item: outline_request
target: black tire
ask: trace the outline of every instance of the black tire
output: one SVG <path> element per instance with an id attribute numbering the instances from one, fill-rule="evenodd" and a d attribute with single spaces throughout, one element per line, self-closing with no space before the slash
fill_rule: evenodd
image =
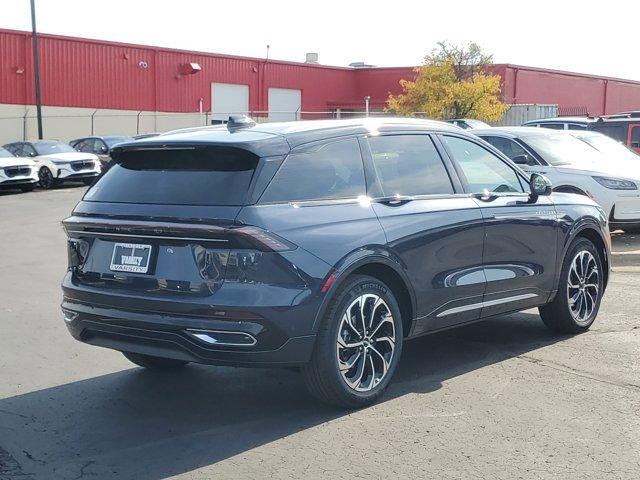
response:
<path id="1" fill-rule="evenodd" d="M 50 189 L 54 187 L 57 183 L 57 182 L 50 170 L 46 167 L 42 167 L 38 172 L 39 180 L 39 186 L 44 189 Z"/>
<path id="2" fill-rule="evenodd" d="M 324 403 L 343 408 L 361 408 L 374 403 L 383 394 L 395 372 L 402 352 L 403 328 L 400 310 L 392 292 L 384 283 L 375 278 L 362 275 L 353 275 L 342 284 L 329 304 L 320 325 L 312 358 L 301 370 L 305 383 L 311 394 Z M 365 338 L 356 338 L 355 330 L 341 321 L 349 306 L 363 298 L 366 293 L 374 296 L 365 299 L 366 316 L 371 315 L 368 328 L 365 332 Z M 350 387 L 340 370 L 338 356 L 353 353 L 346 361 L 357 357 L 367 366 L 360 370 L 360 362 L 351 369 L 344 370 L 346 376 L 353 371 L 355 377 L 360 373 L 361 382 L 354 387 Z M 362 347 L 338 347 L 338 337 L 340 330 L 342 340 L 361 342 Z M 367 378 L 371 387 L 368 391 L 356 391 Z M 376 302 L 375 297 L 381 300 L 385 303 L 374 310 L 370 306 Z M 376 379 L 375 367 L 381 376 Z M 387 340 L 393 335 L 395 342 Z M 385 312 L 391 313 L 392 319 L 387 316 Z M 371 372 L 364 377 L 363 372 Z"/>
<path id="3" fill-rule="evenodd" d="M 35 182 L 34 184 L 24 185 L 20 186 L 20 190 L 24 193 L 32 192 L 35 188 L 36 186 Z"/>
<path id="4" fill-rule="evenodd" d="M 150 356 L 131 352 L 121 352 L 125 357 L 133 363 L 141 367 L 151 370 L 161 371 L 181 369 L 188 364 L 188 361 L 178 360 L 166 358 Z"/>
<path id="5" fill-rule="evenodd" d="M 563 261 L 557 293 L 553 302 L 539 308 L 540 315 L 545 325 L 550 329 L 559 333 L 576 334 L 585 332 L 590 328 L 598 314 L 603 291 L 603 278 L 604 272 L 599 252 L 592 242 L 586 238 L 578 237 L 571 245 Z M 577 256 L 584 252 L 591 256 L 595 262 L 597 270 L 597 281 L 588 280 L 598 287 L 596 292 L 592 287 L 584 289 L 585 282 L 577 276 L 572 273 L 572 284 L 581 286 L 577 289 L 569 289 L 569 277 L 572 265 Z M 575 316 L 570 305 L 569 295 L 573 296 L 578 293 L 578 289 L 588 292 L 582 297 L 588 306 L 587 293 L 593 300 L 593 310 L 587 315 L 589 311 L 587 305 L 585 312 L 585 318 L 580 319 Z M 581 304 L 575 303 L 577 307 Z"/>
<path id="6" fill-rule="evenodd" d="M 82 179 L 82 181 L 85 186 L 89 186 L 92 185 L 95 179 L 93 178 L 84 178 L 86 179 Z"/>

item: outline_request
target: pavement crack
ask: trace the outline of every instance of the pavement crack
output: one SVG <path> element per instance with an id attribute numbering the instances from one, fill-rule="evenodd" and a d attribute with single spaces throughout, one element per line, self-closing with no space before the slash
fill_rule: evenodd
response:
<path id="1" fill-rule="evenodd" d="M 632 383 L 602 378 L 578 370 L 563 364 L 560 364 L 555 362 L 547 361 L 523 354 L 515 356 L 517 358 L 538 365 L 539 365 L 583 378 L 595 381 L 636 391 L 640 391 L 640 385 Z"/>
<path id="2" fill-rule="evenodd" d="M 95 473 L 90 473 L 85 472 L 85 469 L 89 467 L 90 465 L 94 463 L 93 459 L 90 461 L 86 462 L 80 469 L 79 475 L 75 477 L 75 480 L 82 478 L 87 475 L 95 475 Z"/>

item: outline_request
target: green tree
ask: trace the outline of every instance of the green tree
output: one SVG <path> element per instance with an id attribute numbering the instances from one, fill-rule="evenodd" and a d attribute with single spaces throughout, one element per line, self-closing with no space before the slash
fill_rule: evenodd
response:
<path id="1" fill-rule="evenodd" d="M 414 81 L 400 80 L 404 92 L 396 96 L 391 95 L 387 102 L 387 110 L 402 115 L 409 115 L 419 112 L 431 118 L 441 119 L 456 118 L 474 118 L 487 121 L 495 121 L 500 119 L 508 107 L 501 99 L 501 76 L 487 74 L 488 68 L 492 62 L 492 56 L 486 53 L 475 43 L 459 46 L 453 45 L 447 42 L 439 42 L 430 54 L 426 55 L 422 66 L 416 68 L 416 77 Z"/>

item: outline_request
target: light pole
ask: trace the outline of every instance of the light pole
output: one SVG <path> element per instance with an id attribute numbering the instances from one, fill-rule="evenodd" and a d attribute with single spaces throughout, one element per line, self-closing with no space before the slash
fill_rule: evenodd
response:
<path id="1" fill-rule="evenodd" d="M 370 96 L 366 96 L 364 97 L 365 105 L 365 116 L 368 117 L 369 115 L 369 108 Z"/>
<path id="2" fill-rule="evenodd" d="M 41 141 L 43 138 L 42 116 L 41 101 L 40 80 L 39 69 L 39 62 L 38 41 L 36 23 L 35 4 L 35 0 L 30 0 L 31 8 L 32 36 L 33 63 L 34 65 L 34 76 L 35 98 L 37 115 L 38 137 Z"/>

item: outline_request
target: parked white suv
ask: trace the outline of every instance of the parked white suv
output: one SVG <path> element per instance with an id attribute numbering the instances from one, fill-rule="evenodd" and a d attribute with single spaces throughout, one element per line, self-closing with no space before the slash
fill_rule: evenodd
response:
<path id="1" fill-rule="evenodd" d="M 31 159 L 25 158 L 17 158 L 9 151 L 0 146 L 0 188 L 5 189 L 19 189 L 25 192 L 32 191 L 37 184 L 38 180 L 37 169 L 35 164 Z"/>
<path id="2" fill-rule="evenodd" d="M 604 210 L 609 219 L 611 228 L 621 228 L 627 231 L 640 231 L 640 163 L 625 155 L 614 155 L 602 153 L 584 141 L 577 138 L 567 131 L 558 131 L 542 128 L 520 127 L 496 127 L 472 132 L 496 148 L 529 173 L 541 173 L 548 177 L 554 185 L 554 191 L 582 194 L 593 198 Z"/>
<path id="3" fill-rule="evenodd" d="M 37 166 L 39 183 L 42 188 L 47 189 L 52 187 L 59 183 L 67 181 L 80 181 L 88 185 L 100 174 L 101 170 L 100 162 L 97 156 L 90 153 L 78 152 L 69 145 L 59 141 L 42 140 L 31 142 L 15 142 L 3 146 L 17 157 L 31 158 Z"/>

